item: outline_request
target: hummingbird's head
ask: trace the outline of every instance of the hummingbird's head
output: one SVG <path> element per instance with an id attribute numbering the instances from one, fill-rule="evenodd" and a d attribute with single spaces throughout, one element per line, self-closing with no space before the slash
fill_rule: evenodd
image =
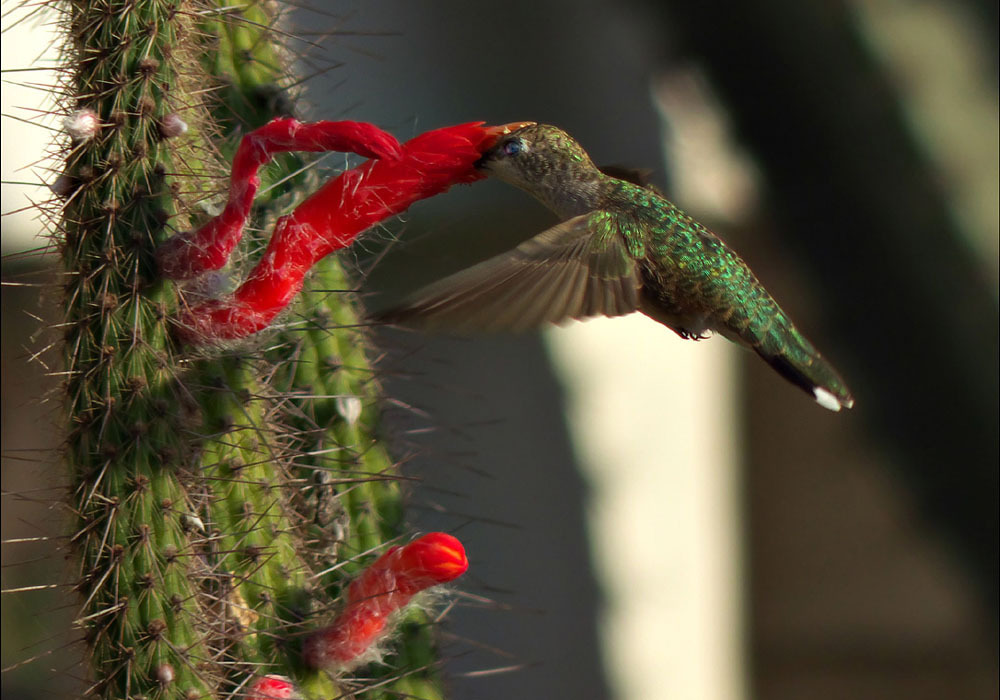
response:
<path id="1" fill-rule="evenodd" d="M 501 136 L 476 164 L 476 167 L 503 181 L 521 188 L 544 199 L 544 190 L 572 187 L 576 184 L 593 180 L 599 173 L 588 155 L 580 145 L 564 131 L 553 126 L 534 123 Z"/>

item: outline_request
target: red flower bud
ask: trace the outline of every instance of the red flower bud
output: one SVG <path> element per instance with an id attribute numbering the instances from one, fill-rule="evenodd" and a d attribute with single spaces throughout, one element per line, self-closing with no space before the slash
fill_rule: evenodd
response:
<path id="1" fill-rule="evenodd" d="M 404 580 L 419 589 L 448 582 L 464 574 L 468 567 L 468 562 L 463 546 L 457 538 L 442 532 L 435 532 L 424 536 L 410 544 L 384 556 L 394 560 L 392 566 L 398 571 L 397 580 Z"/>
<path id="2" fill-rule="evenodd" d="M 385 635 L 390 617 L 407 606 L 414 595 L 426 589 L 455 579 L 467 570 L 468 563 L 463 546 L 456 538 L 445 533 L 435 532 L 424 536 L 407 545 L 390 549 L 357 577 L 347 589 L 345 607 L 330 627 L 317 631 L 305 642 L 304 657 L 307 664 L 319 668 L 349 668 L 377 654 L 377 642 Z"/>

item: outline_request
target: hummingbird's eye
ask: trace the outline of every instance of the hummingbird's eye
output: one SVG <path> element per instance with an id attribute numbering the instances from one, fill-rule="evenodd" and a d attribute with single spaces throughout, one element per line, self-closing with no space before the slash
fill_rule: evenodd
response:
<path id="1" fill-rule="evenodd" d="M 503 145 L 503 151 L 506 156 L 516 156 L 524 150 L 524 143 L 518 139 L 514 139 L 507 142 Z"/>

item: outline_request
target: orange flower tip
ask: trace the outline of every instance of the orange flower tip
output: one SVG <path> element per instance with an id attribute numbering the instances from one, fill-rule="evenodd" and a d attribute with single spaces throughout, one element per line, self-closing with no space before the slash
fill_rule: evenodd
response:
<path id="1" fill-rule="evenodd" d="M 536 125 L 538 122 L 528 121 L 521 122 L 513 122 L 497 126 L 485 127 L 484 131 L 489 135 L 495 138 L 508 134 L 525 127 Z"/>
<path id="2" fill-rule="evenodd" d="M 537 122 L 527 121 L 522 122 L 513 122 L 497 126 L 485 127 L 483 130 L 487 136 L 480 146 L 483 151 L 493 146 L 497 139 L 505 135 L 525 127 L 535 125 Z"/>
<path id="3" fill-rule="evenodd" d="M 435 570 L 438 579 L 443 583 L 456 579 L 464 574 L 468 569 L 468 561 L 463 556 L 461 560 L 455 560 L 448 562 L 440 562 Z"/>
<path id="4" fill-rule="evenodd" d="M 445 583 L 459 577 L 467 571 L 469 564 L 464 548 L 460 541 L 453 536 L 442 532 L 436 532 L 423 536 L 406 547 L 407 553 L 420 563 L 415 563 L 415 568 L 422 569 L 424 574 L 432 578 L 439 583 Z"/>

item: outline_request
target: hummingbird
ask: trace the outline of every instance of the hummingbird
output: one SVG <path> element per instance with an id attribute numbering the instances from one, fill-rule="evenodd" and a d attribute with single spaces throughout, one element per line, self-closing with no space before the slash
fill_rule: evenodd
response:
<path id="1" fill-rule="evenodd" d="M 523 331 L 547 324 L 598 316 L 614 317 L 640 311 L 686 339 L 703 339 L 713 331 L 757 353 L 788 381 L 806 391 L 823 407 L 835 411 L 853 406 L 853 397 L 841 377 L 796 327 L 742 259 L 716 235 L 679 209 L 656 190 L 639 182 L 620 169 L 601 171 L 578 142 L 558 127 L 532 123 L 500 136 L 475 165 L 479 170 L 532 194 L 558 216 L 560 222 L 514 248 L 423 288 L 398 305 L 376 315 L 376 320 L 460 333 Z"/>

